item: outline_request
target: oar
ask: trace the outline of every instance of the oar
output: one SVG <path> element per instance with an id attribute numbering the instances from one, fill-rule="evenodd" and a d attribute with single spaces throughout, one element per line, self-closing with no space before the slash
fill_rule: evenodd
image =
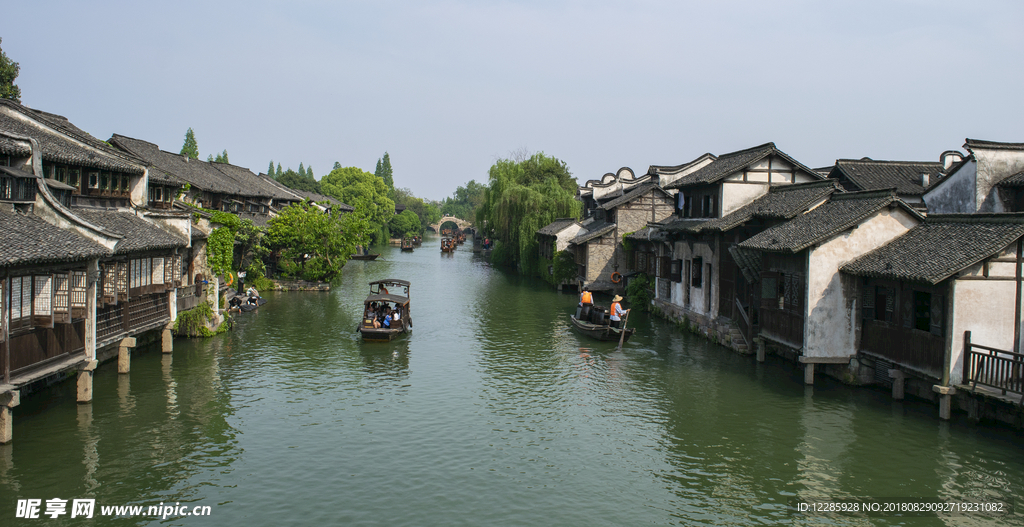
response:
<path id="1" fill-rule="evenodd" d="M 621 351 L 622 346 L 624 342 L 624 337 L 626 333 L 626 325 L 628 321 L 628 317 L 631 310 L 627 310 L 625 318 L 623 319 L 623 323 L 620 332 L 620 338 L 618 346 L 617 351 Z"/>

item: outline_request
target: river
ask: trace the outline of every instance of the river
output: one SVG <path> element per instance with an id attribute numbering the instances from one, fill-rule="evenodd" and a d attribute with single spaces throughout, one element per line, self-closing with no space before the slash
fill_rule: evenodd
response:
<path id="1" fill-rule="evenodd" d="M 173 355 L 146 348 L 135 351 L 130 375 L 118 375 L 112 362 L 98 368 L 92 404 L 76 405 L 73 380 L 29 396 L 15 409 L 14 442 L 0 448 L 0 523 L 4 525 L 569 525 L 896 525 L 1020 525 L 1024 514 L 930 517 L 793 512 L 802 501 L 912 497 L 943 501 L 1013 501 L 1024 494 L 1024 459 L 1020 434 L 1004 429 L 937 420 L 936 407 L 912 400 L 896 402 L 883 390 L 848 387 L 823 376 L 805 388 L 801 367 L 770 358 L 763 365 L 635 310 L 628 320 L 639 331 L 619 352 L 615 343 L 593 341 L 573 332 L 567 319 L 577 297 L 490 266 L 465 245 L 452 255 L 441 254 L 436 236 L 410 254 L 388 246 L 378 262 L 349 261 L 340 284 L 329 293 L 269 293 L 259 312 L 237 315 L 234 330 L 207 340 L 175 340 Z M 414 332 L 391 343 L 363 343 L 355 329 L 369 280 L 396 278 L 410 280 Z M 209 516 L 73 518 L 15 520 L 17 499 L 52 499 L 95 499 L 96 507 L 120 505 L 209 507 Z"/>

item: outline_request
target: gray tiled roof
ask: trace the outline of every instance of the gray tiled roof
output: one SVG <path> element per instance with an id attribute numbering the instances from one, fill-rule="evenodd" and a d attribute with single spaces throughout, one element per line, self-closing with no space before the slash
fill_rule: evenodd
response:
<path id="1" fill-rule="evenodd" d="M 817 173 L 801 164 L 776 148 L 774 143 L 770 142 L 759 146 L 721 155 L 716 160 L 700 169 L 665 186 L 666 189 L 674 189 L 689 186 L 714 183 L 730 175 L 740 171 L 750 165 L 772 155 L 777 155 L 784 158 L 798 168 L 813 176 L 820 177 Z"/>
<path id="2" fill-rule="evenodd" d="M 666 231 L 656 224 L 649 224 L 641 229 L 632 233 L 627 234 L 624 238 L 640 241 L 651 241 L 656 242 L 667 241 L 668 239 Z"/>
<path id="3" fill-rule="evenodd" d="M 59 228 L 31 214 L 0 209 L 0 220 L 4 233 L 0 238 L 0 267 L 22 266 L 75 261 L 111 255 L 111 251 L 99 244 L 76 234 L 69 230 Z"/>
<path id="4" fill-rule="evenodd" d="M 598 208 L 606 210 L 610 210 L 623 204 L 627 203 L 652 191 L 655 190 L 669 196 L 657 183 L 648 182 L 639 185 L 631 189 L 624 194 L 616 198 L 601 204 Z"/>
<path id="5" fill-rule="evenodd" d="M 884 191 L 871 191 L 833 194 L 830 200 L 814 209 L 787 222 L 764 231 L 739 244 L 741 248 L 775 252 L 785 252 L 796 253 L 854 227 L 867 218 L 881 209 L 892 204 L 903 207 L 907 212 L 920 218 L 920 215 L 895 196 L 894 190 Z"/>
<path id="6" fill-rule="evenodd" d="M 595 238 L 599 237 L 612 231 L 616 228 L 616 224 L 602 221 L 596 221 L 583 227 L 585 228 L 569 243 L 578 245 L 585 243 Z"/>
<path id="7" fill-rule="evenodd" d="M 1024 143 L 1014 143 L 1000 142 L 981 140 L 966 138 L 964 147 L 969 150 L 973 150 L 977 148 L 984 149 L 1013 150 L 1024 150 Z"/>
<path id="8" fill-rule="evenodd" d="M 4 130 L 0 127 L 0 155 L 9 155 L 17 157 L 27 157 L 31 155 L 31 148 L 27 141 L 24 141 L 12 138 L 4 134 Z"/>
<path id="9" fill-rule="evenodd" d="M 928 174 L 930 181 L 937 181 L 944 173 L 942 163 L 936 162 L 888 161 L 877 161 L 869 159 L 854 160 L 850 159 L 839 159 L 829 176 L 834 179 L 844 175 L 855 187 L 846 189 L 853 191 L 896 188 L 898 194 L 918 196 L 923 194 L 926 189 L 921 183 L 921 174 Z"/>
<path id="10" fill-rule="evenodd" d="M 684 226 L 681 230 L 697 233 L 703 231 L 727 231 L 755 218 L 782 220 L 791 219 L 804 212 L 814 205 L 824 200 L 837 191 L 837 182 L 827 180 L 800 184 L 771 186 L 767 194 L 721 218 L 712 219 L 696 225 Z"/>
<path id="11" fill-rule="evenodd" d="M 546 226 L 538 230 L 536 234 L 555 236 L 565 228 L 576 223 L 576 220 L 569 218 L 559 218 Z"/>
<path id="12" fill-rule="evenodd" d="M 223 163 L 212 163 L 195 159 L 189 159 L 182 155 L 160 150 L 158 146 L 149 142 L 115 134 L 110 138 L 110 143 L 143 160 L 147 163 L 182 180 L 201 190 L 220 194 L 293 200 L 298 198 L 264 181 L 247 169 Z"/>
<path id="13" fill-rule="evenodd" d="M 183 237 L 173 234 L 142 218 L 130 212 L 109 211 L 96 209 L 74 208 L 74 214 L 87 221 L 124 237 L 116 246 L 114 252 L 119 254 L 148 250 L 188 246 L 188 242 Z"/>
<path id="14" fill-rule="evenodd" d="M 96 139 L 73 125 L 62 117 L 28 108 L 6 99 L 0 99 L 0 130 L 17 135 L 31 137 L 37 141 L 41 155 L 44 161 L 94 168 L 132 174 L 142 174 L 145 169 L 142 165 L 129 160 L 125 155 L 102 141 Z"/>
<path id="15" fill-rule="evenodd" d="M 842 271 L 853 275 L 922 282 L 935 284 L 1001 251 L 1014 241 L 1024 235 L 1024 214 L 1014 213 L 996 214 L 931 215 L 921 224 L 883 246 L 843 266 Z"/>
<path id="16" fill-rule="evenodd" d="M 1024 172 L 1019 172 L 997 183 L 998 186 L 1009 187 L 1020 187 L 1024 186 Z"/>

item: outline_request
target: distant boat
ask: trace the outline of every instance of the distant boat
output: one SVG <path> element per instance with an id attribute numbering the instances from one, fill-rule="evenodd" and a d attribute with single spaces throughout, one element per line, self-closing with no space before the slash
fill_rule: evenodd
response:
<path id="1" fill-rule="evenodd" d="M 456 249 L 457 245 L 452 238 L 443 238 L 441 242 L 441 252 L 452 252 Z"/>
<path id="2" fill-rule="evenodd" d="M 411 252 L 414 250 L 414 246 L 412 238 L 403 238 L 401 245 L 401 250 L 404 251 Z"/>
<path id="3" fill-rule="evenodd" d="M 375 259 L 381 255 L 379 253 L 375 254 L 355 254 L 350 257 L 351 260 L 364 260 L 371 261 Z"/>

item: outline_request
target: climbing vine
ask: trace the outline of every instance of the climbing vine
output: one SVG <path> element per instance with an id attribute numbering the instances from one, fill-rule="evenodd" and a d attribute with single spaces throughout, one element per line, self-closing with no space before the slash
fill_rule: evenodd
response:
<path id="1" fill-rule="evenodd" d="M 643 273 L 638 273 L 630 279 L 626 289 L 626 296 L 632 307 L 637 307 L 644 311 L 650 311 L 651 305 L 653 282 L 647 274 Z"/>
<path id="2" fill-rule="evenodd" d="M 207 243 L 207 260 L 210 267 L 216 275 L 224 274 L 230 271 L 233 263 L 234 235 L 230 228 L 224 227 L 219 227 L 210 234 Z"/>
<path id="3" fill-rule="evenodd" d="M 192 309 L 179 313 L 175 321 L 173 330 L 176 335 L 190 337 L 210 337 L 215 335 L 226 329 L 227 324 L 223 324 L 216 332 L 209 329 L 206 324 L 214 321 L 214 314 L 209 304 L 204 301 Z"/>

